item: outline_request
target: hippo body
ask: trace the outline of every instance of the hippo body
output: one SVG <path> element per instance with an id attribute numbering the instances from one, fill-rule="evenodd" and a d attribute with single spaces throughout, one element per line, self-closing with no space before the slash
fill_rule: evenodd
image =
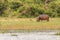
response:
<path id="1" fill-rule="evenodd" d="M 49 16 L 46 14 L 41 14 L 43 15 L 39 15 L 37 18 L 37 21 L 44 20 L 50 21 L 49 20 Z"/>

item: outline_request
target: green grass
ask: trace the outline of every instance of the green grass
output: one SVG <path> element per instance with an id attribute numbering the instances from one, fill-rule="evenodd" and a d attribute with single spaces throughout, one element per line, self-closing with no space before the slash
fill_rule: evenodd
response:
<path id="1" fill-rule="evenodd" d="M 28 29 L 33 30 L 31 29 L 38 30 L 60 30 L 60 18 L 50 18 L 50 21 L 49 22 L 45 21 L 43 21 L 37 22 L 35 18 L 0 18 L 0 29 Z"/>
<path id="2" fill-rule="evenodd" d="M 60 35 L 60 32 L 59 32 L 54 35 Z"/>

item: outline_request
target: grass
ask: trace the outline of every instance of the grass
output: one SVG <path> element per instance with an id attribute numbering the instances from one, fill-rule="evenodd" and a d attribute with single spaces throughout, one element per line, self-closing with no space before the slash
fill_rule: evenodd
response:
<path id="1" fill-rule="evenodd" d="M 60 32 L 59 32 L 54 35 L 60 35 Z"/>
<path id="2" fill-rule="evenodd" d="M 16 34 L 11 34 L 11 36 L 19 36 Z"/>
<path id="3" fill-rule="evenodd" d="M 37 22 L 35 18 L 0 18 L 0 29 L 8 29 L 6 30 L 10 29 L 13 30 L 11 29 L 16 29 L 20 30 L 18 29 L 23 30 L 60 30 L 60 18 L 50 18 L 50 21 L 49 22 L 45 21 L 43 21 Z"/>

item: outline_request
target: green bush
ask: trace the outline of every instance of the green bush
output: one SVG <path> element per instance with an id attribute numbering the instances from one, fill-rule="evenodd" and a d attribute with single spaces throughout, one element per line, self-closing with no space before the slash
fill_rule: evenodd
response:
<path id="1" fill-rule="evenodd" d="M 51 0 L 48 4 L 47 2 L 48 6 L 47 7 L 49 8 L 45 9 L 46 6 L 43 4 L 45 4 L 45 0 L 2 0 L 4 1 L 0 1 L 0 16 L 7 17 L 35 17 L 42 14 L 47 14 L 51 17 L 60 17 L 60 0 Z"/>

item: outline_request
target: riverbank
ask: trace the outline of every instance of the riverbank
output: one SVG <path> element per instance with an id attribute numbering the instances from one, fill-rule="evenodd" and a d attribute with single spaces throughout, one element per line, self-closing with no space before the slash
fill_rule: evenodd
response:
<path id="1" fill-rule="evenodd" d="M 22 30 L 24 29 L 20 30 L 22 29 L 18 30 L 12 30 L 14 29 L 9 30 L 3 29 L 4 30 L 0 30 L 0 33 L 28 33 L 39 32 L 47 32 L 45 33 L 53 32 L 57 33 L 60 32 L 60 30 Z"/>
<path id="2" fill-rule="evenodd" d="M 52 35 L 55 33 L 53 32 L 33 32 L 31 33 L 6 33 L 0 34 L 0 39 L 3 40 L 60 40 L 60 36 L 56 35 Z"/>

